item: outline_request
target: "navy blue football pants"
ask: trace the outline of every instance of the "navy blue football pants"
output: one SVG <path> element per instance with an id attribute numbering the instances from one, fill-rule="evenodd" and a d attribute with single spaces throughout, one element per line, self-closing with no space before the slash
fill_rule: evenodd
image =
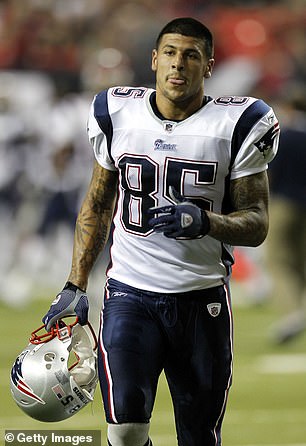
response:
<path id="1" fill-rule="evenodd" d="M 99 375 L 107 423 L 148 423 L 152 412 L 159 376 L 164 369 L 173 402 L 178 442 L 179 446 L 219 446 L 221 442 L 221 427 L 232 377 L 232 316 L 228 287 L 224 285 L 208 289 L 176 294 L 166 294 L 143 291 L 109 279 L 105 291 L 104 305 L 101 315 L 101 323 L 99 341 Z"/>

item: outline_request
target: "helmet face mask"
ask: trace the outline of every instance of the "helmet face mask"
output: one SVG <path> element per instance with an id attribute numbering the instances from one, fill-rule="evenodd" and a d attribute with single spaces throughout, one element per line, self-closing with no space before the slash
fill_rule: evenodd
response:
<path id="1" fill-rule="evenodd" d="M 18 356 L 11 370 L 11 392 L 16 403 L 26 414 L 37 420 L 47 422 L 60 421 L 69 418 L 92 401 L 98 380 L 97 375 L 96 355 L 97 341 L 93 330 L 89 322 L 86 326 L 82 326 L 75 321 L 71 326 L 61 320 L 49 333 L 37 334 L 44 326 L 40 327 L 31 334 L 30 343 Z M 72 356 L 76 359 L 73 364 L 69 365 Z"/>

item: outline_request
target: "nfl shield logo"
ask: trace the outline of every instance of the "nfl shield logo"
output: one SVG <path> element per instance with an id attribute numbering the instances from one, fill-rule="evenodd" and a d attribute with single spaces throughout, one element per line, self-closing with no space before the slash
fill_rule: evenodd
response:
<path id="1" fill-rule="evenodd" d="M 165 131 L 169 133 L 171 133 L 174 129 L 176 123 L 171 121 L 163 121 L 163 126 Z"/>
<path id="2" fill-rule="evenodd" d="M 221 308 L 221 303 L 211 303 L 207 305 L 207 308 L 209 313 L 212 317 L 216 317 L 220 314 Z"/>

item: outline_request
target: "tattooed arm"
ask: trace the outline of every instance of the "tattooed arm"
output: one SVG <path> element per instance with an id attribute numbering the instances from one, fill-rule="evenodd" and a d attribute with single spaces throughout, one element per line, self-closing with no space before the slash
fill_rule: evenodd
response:
<path id="1" fill-rule="evenodd" d="M 267 175 L 266 171 L 260 173 L 244 177 L 231 181 L 230 188 L 230 195 L 234 211 L 227 215 L 221 215 L 210 212 L 207 212 L 210 220 L 210 228 L 209 235 L 223 242 L 236 246 L 259 246 L 264 240 L 268 231 L 268 205 L 269 189 Z"/>
<path id="2" fill-rule="evenodd" d="M 109 235 L 116 195 L 117 187 L 117 172 L 107 170 L 103 168 L 95 161 L 93 172 L 88 191 L 81 208 L 76 222 L 73 253 L 72 266 L 68 280 L 79 287 L 81 289 L 86 290 L 89 275 L 98 256 L 104 247 Z"/>

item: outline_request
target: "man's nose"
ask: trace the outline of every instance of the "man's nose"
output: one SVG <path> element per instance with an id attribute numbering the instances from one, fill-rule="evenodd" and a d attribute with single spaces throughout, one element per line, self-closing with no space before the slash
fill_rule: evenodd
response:
<path id="1" fill-rule="evenodd" d="M 175 57 L 172 64 L 172 68 L 174 68 L 180 71 L 184 69 L 184 59 L 182 55 L 178 53 Z"/>

